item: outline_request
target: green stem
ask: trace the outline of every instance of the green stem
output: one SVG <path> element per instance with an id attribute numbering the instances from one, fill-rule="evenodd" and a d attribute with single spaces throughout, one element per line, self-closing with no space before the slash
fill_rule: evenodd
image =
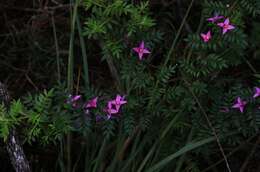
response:
<path id="1" fill-rule="evenodd" d="M 85 84 L 85 88 L 88 89 L 89 87 L 89 75 L 87 55 L 86 50 L 86 46 L 83 35 L 82 30 L 82 25 L 81 27 L 79 16 L 77 16 L 77 25 L 79 36 L 81 48 L 81 50 L 83 58 L 83 64 L 84 76 L 83 74 Z"/>
<path id="2" fill-rule="evenodd" d="M 74 56 L 73 58 L 74 49 L 74 45 L 75 31 L 75 27 L 77 15 L 78 6 L 79 4 L 79 0 L 76 0 L 75 4 L 73 8 L 72 16 L 71 27 L 71 32 L 70 37 L 69 50 L 68 63 L 68 67 L 67 84 L 68 84 L 67 86 L 69 91 L 72 92 L 73 90 L 73 62 Z"/>
<path id="3" fill-rule="evenodd" d="M 73 52 L 74 47 L 75 29 L 76 20 L 78 7 L 79 3 L 79 0 L 76 0 L 74 5 L 72 13 L 71 30 L 70 36 L 69 51 L 68 61 L 67 86 L 69 92 L 72 93 L 73 91 L 73 56 L 74 50 Z M 67 172 L 71 172 L 71 133 L 68 133 L 67 138 L 67 147 L 66 145 L 67 153 Z"/>

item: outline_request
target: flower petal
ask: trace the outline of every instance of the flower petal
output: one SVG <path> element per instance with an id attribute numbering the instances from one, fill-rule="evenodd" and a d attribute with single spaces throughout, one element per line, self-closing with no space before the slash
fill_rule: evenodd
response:
<path id="1" fill-rule="evenodd" d="M 142 41 L 139 47 L 139 48 L 144 49 L 144 41 Z"/>
<path id="2" fill-rule="evenodd" d="M 121 101 L 120 102 L 121 106 L 122 104 L 126 104 L 128 102 L 124 100 L 123 100 Z"/>
<path id="3" fill-rule="evenodd" d="M 143 49 L 143 53 L 146 54 L 150 54 L 150 51 L 146 49 Z"/>
<path id="4" fill-rule="evenodd" d="M 223 35 L 229 30 L 225 28 L 224 28 L 222 32 Z"/>
<path id="5" fill-rule="evenodd" d="M 72 96 L 72 101 L 76 101 L 80 99 L 81 97 L 81 95 L 74 95 L 76 96 Z"/>
<path id="6" fill-rule="evenodd" d="M 234 108 L 240 108 L 241 105 L 239 104 L 235 104 L 231 107 Z"/>
<path id="7" fill-rule="evenodd" d="M 221 27 L 225 26 L 224 25 L 224 23 L 218 23 L 217 25 Z"/>
<path id="8" fill-rule="evenodd" d="M 141 52 L 137 55 L 139 55 L 139 59 L 142 60 L 143 54 L 143 52 Z"/>
<path id="9" fill-rule="evenodd" d="M 237 98 L 237 103 L 242 104 L 242 101 L 240 97 Z"/>
<path id="10" fill-rule="evenodd" d="M 236 28 L 232 25 L 228 25 L 228 28 L 226 29 L 231 30 Z"/>
<path id="11" fill-rule="evenodd" d="M 244 109 L 243 105 L 242 107 L 239 108 L 240 112 L 243 113 Z"/>
<path id="12" fill-rule="evenodd" d="M 138 47 L 136 47 L 132 49 L 134 50 L 134 51 L 138 53 L 140 52 L 140 48 Z"/>
<path id="13" fill-rule="evenodd" d="M 121 96 L 119 95 L 117 95 L 115 100 L 116 102 L 120 102 L 121 98 Z"/>
<path id="14" fill-rule="evenodd" d="M 206 35 L 207 37 L 211 37 L 211 31 L 208 31 Z"/>
<path id="15" fill-rule="evenodd" d="M 229 21 L 230 23 L 229 18 L 226 18 L 224 22 L 225 25 L 229 25 Z"/>

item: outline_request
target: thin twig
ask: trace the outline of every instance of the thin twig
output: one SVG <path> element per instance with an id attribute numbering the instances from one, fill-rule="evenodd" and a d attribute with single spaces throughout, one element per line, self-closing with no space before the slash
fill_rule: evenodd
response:
<path id="1" fill-rule="evenodd" d="M 240 172 L 244 172 L 245 171 L 250 159 L 251 159 L 255 152 L 260 142 L 260 136 L 258 136 L 258 137 L 254 145 L 254 146 L 251 151 L 249 155 L 248 155 L 240 169 Z"/>
<path id="2" fill-rule="evenodd" d="M 241 147 L 245 146 L 248 142 L 256 136 L 257 135 L 253 135 L 253 136 L 249 138 L 244 142 L 234 149 L 229 153 L 225 156 L 228 157 L 229 157 L 238 151 Z M 202 171 L 202 172 L 206 172 L 210 170 L 214 167 L 218 165 L 224 161 L 224 157 L 223 159 L 221 159 L 212 165 L 203 170 Z"/>
<path id="3" fill-rule="evenodd" d="M 3 60 L 1 60 L 0 63 L 0 65 L 4 65 L 13 70 L 16 71 L 22 72 L 26 73 L 27 71 L 28 70 L 21 69 L 11 65 L 11 64 L 8 63 Z M 3 56 L 3 55 L 2 54 L 2 56 Z"/>
<path id="4" fill-rule="evenodd" d="M 168 62 L 169 61 L 172 54 L 179 38 L 184 25 L 190 13 L 190 11 L 193 5 L 194 1 L 195 0 L 191 0 L 191 1 L 187 10 L 184 17 L 183 18 L 182 22 L 177 32 L 174 40 L 169 51 L 168 52 L 167 56 L 164 62 L 164 66 L 166 66 Z"/>
<path id="5" fill-rule="evenodd" d="M 179 10 L 179 14 L 181 18 L 184 18 L 182 7 L 181 0 L 177 0 L 177 5 Z M 187 32 L 189 33 L 193 33 L 193 32 L 188 22 L 187 21 L 186 19 L 184 25 Z"/>
<path id="6" fill-rule="evenodd" d="M 228 162 L 227 158 L 225 154 L 222 146 L 220 142 L 220 140 L 214 127 L 213 126 L 213 125 L 210 120 L 207 114 L 203 108 L 200 102 L 192 90 L 190 89 L 188 81 L 186 81 L 183 77 L 184 82 L 188 85 L 188 88 L 193 97 L 197 103 L 201 111 L 205 117 L 209 126 L 211 129 L 216 139 L 218 145 L 220 149 L 222 155 L 225 161 L 226 166 L 229 172 L 232 172 L 230 168 L 230 166 Z"/>
<path id="7" fill-rule="evenodd" d="M 57 71 L 58 74 L 57 75 L 59 84 L 61 81 L 61 77 L 60 62 L 60 54 L 58 42 L 56 28 L 54 17 L 53 13 L 51 16 L 51 17 L 53 29 L 53 33 L 55 45 L 56 55 Z"/>
<path id="8" fill-rule="evenodd" d="M 40 90 L 38 88 L 31 79 L 28 75 L 29 74 L 25 74 L 25 76 L 28 82 L 37 90 Z"/>
<path id="9" fill-rule="evenodd" d="M 64 5 L 60 5 L 51 7 L 46 7 L 43 9 L 28 8 L 16 7 L 14 6 L 0 5 L 1 12 L 2 11 L 5 9 L 10 10 L 15 10 L 27 12 L 41 13 L 45 12 L 43 13 L 52 13 L 57 10 L 60 9 L 65 9 L 69 8 L 73 6 L 73 4 L 62 4 Z"/>

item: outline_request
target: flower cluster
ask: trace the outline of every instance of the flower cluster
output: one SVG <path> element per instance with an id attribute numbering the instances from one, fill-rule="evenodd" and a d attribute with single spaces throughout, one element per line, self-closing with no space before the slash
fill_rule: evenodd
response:
<path id="1" fill-rule="evenodd" d="M 125 96 L 123 96 L 117 95 L 115 99 L 110 100 L 107 102 L 107 106 L 102 110 L 106 113 L 105 117 L 104 115 L 96 115 L 96 120 L 98 121 L 101 119 L 110 119 L 113 117 L 118 117 L 118 116 L 120 113 L 121 106 L 127 103 L 126 99 L 125 101 Z M 90 109 L 94 109 L 98 107 L 97 105 L 98 101 L 98 97 L 95 97 L 87 101 L 81 105 L 80 101 L 79 100 L 81 99 L 81 95 L 69 95 L 68 100 L 67 98 L 66 103 L 70 105 L 74 108 L 81 108 L 83 109 L 85 114 L 88 115 L 90 114 Z"/>
<path id="2" fill-rule="evenodd" d="M 216 23 L 221 29 L 222 27 L 222 33 L 223 35 L 229 31 L 230 30 L 236 29 L 235 28 L 235 26 L 231 24 L 230 25 L 230 21 L 229 18 L 224 18 L 224 16 L 220 16 L 216 14 L 215 16 L 207 19 L 208 22 L 215 24 Z M 207 33 L 201 33 L 200 35 L 205 43 L 209 41 L 212 37 L 210 29 Z M 217 22 L 220 20 L 223 19 L 225 20 L 222 22 Z"/>
<path id="3" fill-rule="evenodd" d="M 235 103 L 236 104 L 233 104 L 232 108 L 240 109 L 238 110 L 242 113 L 243 113 L 245 108 L 247 104 L 247 101 L 241 99 L 241 97 L 237 97 Z M 260 87 L 255 87 L 255 91 L 253 96 L 252 96 L 254 99 L 258 97 L 260 97 Z M 229 111 L 227 107 L 223 107 L 225 108 L 221 109 L 221 112 L 227 112 Z"/>

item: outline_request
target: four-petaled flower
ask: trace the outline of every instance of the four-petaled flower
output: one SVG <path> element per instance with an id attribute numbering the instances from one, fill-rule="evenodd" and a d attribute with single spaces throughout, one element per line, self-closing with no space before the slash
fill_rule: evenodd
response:
<path id="1" fill-rule="evenodd" d="M 144 47 L 144 41 L 142 41 L 139 46 L 140 47 L 134 47 L 133 50 L 138 53 L 139 59 L 142 60 L 144 54 L 148 54 L 151 52 L 149 50 Z"/>
<path id="2" fill-rule="evenodd" d="M 124 100 L 124 96 L 117 95 L 115 99 L 110 102 L 114 105 L 115 105 L 116 110 L 119 110 L 121 106 L 122 105 L 128 103 L 126 102 L 128 101 Z"/>
<path id="3" fill-rule="evenodd" d="M 97 107 L 97 103 L 98 97 L 96 97 L 90 100 L 86 103 L 85 103 L 84 107 L 87 108 L 96 108 Z"/>
<path id="4" fill-rule="evenodd" d="M 235 104 L 231 107 L 234 108 L 238 108 L 242 114 L 244 111 L 244 109 L 247 102 L 242 100 L 240 97 L 238 97 Z"/>
<path id="5" fill-rule="evenodd" d="M 215 16 L 207 19 L 207 21 L 214 23 L 220 19 L 224 18 L 224 16 L 220 16 L 217 14 L 215 14 Z"/>
<path id="6" fill-rule="evenodd" d="M 260 87 L 255 87 L 255 92 L 253 96 L 253 98 L 259 97 L 260 95 Z"/>
<path id="7" fill-rule="evenodd" d="M 221 27 L 222 27 L 223 31 L 222 29 L 222 34 L 225 34 L 228 30 L 232 30 L 235 29 L 235 26 L 231 25 L 229 19 L 230 18 L 226 18 L 224 22 L 222 23 L 218 23 L 217 25 Z"/>
<path id="8" fill-rule="evenodd" d="M 113 104 L 112 101 L 109 101 L 107 105 L 107 109 L 106 107 L 105 112 L 109 113 L 107 115 L 107 119 L 110 119 L 113 114 L 117 114 L 119 111 L 118 110 L 113 108 Z"/>
<path id="9" fill-rule="evenodd" d="M 209 41 L 211 38 L 211 31 L 208 31 L 206 34 L 202 33 L 201 32 L 201 36 L 203 40 L 205 43 Z"/>

